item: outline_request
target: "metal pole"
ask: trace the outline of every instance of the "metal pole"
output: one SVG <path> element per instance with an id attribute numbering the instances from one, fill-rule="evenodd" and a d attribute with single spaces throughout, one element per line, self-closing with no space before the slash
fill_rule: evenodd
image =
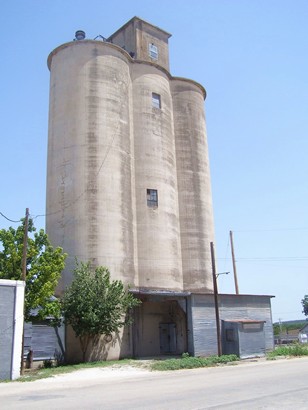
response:
<path id="1" fill-rule="evenodd" d="M 29 212 L 29 208 L 26 208 L 26 212 L 24 226 L 24 234 L 23 245 L 22 266 L 22 279 L 25 283 L 26 279 L 26 275 L 27 259 L 27 254 L 28 234 L 28 230 Z M 22 341 L 21 362 L 21 375 L 25 374 L 24 373 L 24 360 L 23 356 L 24 352 L 24 316 L 23 318 L 23 322 Z M 25 304 L 24 306 L 24 312 L 25 310 Z"/>
<path id="2" fill-rule="evenodd" d="M 238 296 L 239 293 L 238 282 L 237 277 L 236 264 L 234 252 L 233 239 L 233 234 L 231 230 L 230 232 L 230 237 L 231 251 L 232 255 L 233 271 L 234 275 L 235 291 Z"/>
<path id="3" fill-rule="evenodd" d="M 220 320 L 219 314 L 218 297 L 217 279 L 216 274 L 215 257 L 214 250 L 214 246 L 213 242 L 210 242 L 211 252 L 212 270 L 213 282 L 214 292 L 215 312 L 216 321 L 217 339 L 217 344 L 218 356 L 221 356 L 222 352 L 221 343 Z"/>

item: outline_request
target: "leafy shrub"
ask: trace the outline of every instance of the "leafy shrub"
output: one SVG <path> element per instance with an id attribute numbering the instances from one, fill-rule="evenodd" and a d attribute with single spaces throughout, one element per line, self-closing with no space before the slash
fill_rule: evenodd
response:
<path id="1" fill-rule="evenodd" d="M 47 359 L 43 361 L 43 367 L 46 368 L 52 368 L 53 366 L 53 361 L 51 359 Z"/>

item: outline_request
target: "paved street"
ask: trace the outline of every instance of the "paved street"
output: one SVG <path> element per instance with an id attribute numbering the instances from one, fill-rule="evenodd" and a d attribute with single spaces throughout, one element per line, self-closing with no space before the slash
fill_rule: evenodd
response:
<path id="1" fill-rule="evenodd" d="M 0 384 L 0 409 L 102 409 L 106 410 L 131 409 L 161 410 L 244 409 L 308 409 L 308 358 L 296 358 L 287 360 L 247 362 L 223 367 L 167 372 L 150 372 L 142 370 L 126 369 L 113 370 L 101 369 L 86 369 L 71 374 L 58 376 L 54 378 L 25 383 L 14 382 Z"/>

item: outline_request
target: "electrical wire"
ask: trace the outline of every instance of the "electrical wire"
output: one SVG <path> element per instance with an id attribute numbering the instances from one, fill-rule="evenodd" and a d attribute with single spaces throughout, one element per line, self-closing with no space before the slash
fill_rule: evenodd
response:
<path id="1" fill-rule="evenodd" d="M 232 230 L 232 232 L 241 233 L 259 232 L 267 232 L 284 231 L 297 231 L 308 230 L 308 227 L 304 227 L 300 228 L 281 228 L 263 229 L 256 229 L 238 230 Z"/>
<path id="2" fill-rule="evenodd" d="M 21 222 L 21 218 L 20 220 L 13 220 L 4 215 L 1 211 L 0 214 L 0 215 L 7 220 L 13 223 L 19 223 Z"/>

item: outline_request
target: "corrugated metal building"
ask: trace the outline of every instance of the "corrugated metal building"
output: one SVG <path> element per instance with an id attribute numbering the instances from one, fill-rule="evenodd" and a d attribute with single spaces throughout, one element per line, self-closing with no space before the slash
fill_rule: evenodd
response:
<path id="1" fill-rule="evenodd" d="M 135 310 L 133 329 L 132 349 L 134 357 L 153 356 L 168 354 L 174 355 L 187 352 L 195 356 L 205 356 L 216 355 L 218 351 L 214 294 L 175 293 L 169 292 L 145 292 L 133 292 L 143 301 L 142 305 Z M 236 295 L 222 294 L 218 297 L 221 328 L 221 342 L 223 346 L 223 353 L 227 354 L 231 353 L 226 342 L 226 334 L 227 328 L 224 323 L 241 323 L 243 327 L 237 326 L 237 332 L 242 332 L 242 339 L 238 341 L 238 352 L 233 349 L 232 353 L 237 354 L 241 357 L 261 356 L 274 348 L 274 342 L 271 309 L 271 296 L 261 295 Z M 263 324 L 258 327 L 259 332 L 253 332 L 249 327 L 248 323 Z"/>

